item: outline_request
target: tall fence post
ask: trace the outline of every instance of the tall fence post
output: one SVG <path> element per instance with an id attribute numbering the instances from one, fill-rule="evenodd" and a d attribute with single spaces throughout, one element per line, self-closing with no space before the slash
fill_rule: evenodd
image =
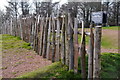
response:
<path id="1" fill-rule="evenodd" d="M 68 39 L 69 43 L 68 41 L 69 45 L 69 70 L 74 69 L 74 50 L 73 37 L 73 26 L 71 16 L 69 12 L 68 14 Z"/>
<path id="2" fill-rule="evenodd" d="M 66 48 L 65 53 L 66 53 L 65 56 L 65 63 L 68 67 L 69 65 L 69 50 L 68 37 L 68 16 L 69 15 L 65 14 L 65 50 Z"/>
<path id="3" fill-rule="evenodd" d="M 61 39 L 62 39 L 61 46 L 61 58 L 62 64 L 65 64 L 65 58 L 66 54 L 65 56 L 66 52 L 65 41 L 65 18 L 63 17 L 62 25 L 62 29 L 61 34 L 62 34 Z"/>
<path id="4" fill-rule="evenodd" d="M 57 18 L 57 27 L 56 40 L 56 44 L 57 42 L 56 49 L 56 61 L 59 61 L 60 59 L 60 26 L 59 15 Z"/>
<path id="5" fill-rule="evenodd" d="M 56 44 L 55 35 L 55 22 L 54 15 L 51 17 L 53 17 L 52 20 L 52 62 L 55 62 L 55 55 L 56 47 L 55 42 Z"/>
<path id="6" fill-rule="evenodd" d="M 43 26 L 44 22 L 44 17 L 43 17 L 41 22 L 40 29 L 40 46 L 39 55 L 42 56 L 43 46 L 43 39 L 44 35 L 43 37 L 44 31 L 44 24 Z"/>
<path id="7" fill-rule="evenodd" d="M 93 25 L 91 23 L 90 28 L 90 34 L 89 47 L 88 60 L 88 78 L 91 79 L 93 78 L 93 60 L 94 46 L 94 39 L 93 28 L 92 30 Z"/>
<path id="8" fill-rule="evenodd" d="M 80 50 L 81 62 L 81 72 L 82 78 L 86 78 L 86 63 L 85 56 L 86 52 L 85 47 L 85 38 L 84 25 L 84 21 L 82 21 L 82 32 L 81 45 Z"/>
<path id="9" fill-rule="evenodd" d="M 78 31 L 77 18 L 75 18 L 74 21 L 74 51 L 75 49 L 74 58 L 74 72 L 77 73 L 78 71 L 78 55 L 79 57 L 78 52 Z"/>
<path id="10" fill-rule="evenodd" d="M 47 44 L 47 40 L 48 32 L 48 16 L 47 14 L 46 21 L 44 28 L 44 34 L 43 47 L 43 55 L 42 53 L 43 58 L 46 58 Z"/>
<path id="11" fill-rule="evenodd" d="M 101 46 L 101 36 L 102 30 L 102 26 L 95 26 L 94 40 L 94 66 L 93 70 L 94 68 L 93 73 L 93 78 L 100 78 L 100 71 L 101 67 L 100 60 Z"/>
<path id="12" fill-rule="evenodd" d="M 49 25 L 48 32 L 47 45 L 47 56 L 46 54 L 47 59 L 50 59 L 50 47 L 51 35 L 51 17 L 50 15 L 49 21 Z"/>

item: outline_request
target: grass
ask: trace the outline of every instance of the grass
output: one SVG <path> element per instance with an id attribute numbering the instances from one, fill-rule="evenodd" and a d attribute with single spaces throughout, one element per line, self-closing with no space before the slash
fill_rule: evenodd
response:
<path id="1" fill-rule="evenodd" d="M 103 27 L 103 29 L 107 29 L 114 30 L 120 30 L 120 26 L 111 26 L 109 27 Z"/>
<path id="2" fill-rule="evenodd" d="M 118 49 L 118 34 L 114 33 L 111 35 L 107 32 L 104 31 L 102 34 L 102 38 L 101 43 L 102 48 L 109 49 Z M 120 26 L 113 26 L 109 27 L 103 27 L 103 30 L 114 30 L 118 32 L 118 27 L 120 27 Z M 86 36 L 86 43 L 88 46 L 89 42 L 89 38 L 90 37 Z M 81 35 L 78 35 L 78 40 L 80 44 L 81 41 Z M 86 30 L 87 31 L 89 31 L 88 27 Z"/>
<path id="3" fill-rule="evenodd" d="M 12 47 L 12 49 L 16 48 L 20 48 L 31 49 L 30 43 L 27 43 L 21 40 L 20 37 L 17 37 L 6 34 L 2 35 L 2 48 L 5 49 L 11 49 Z"/>
<path id="4" fill-rule="evenodd" d="M 64 65 L 63 66 L 60 62 L 56 62 L 54 63 L 49 66 L 42 68 L 39 69 L 35 71 L 25 74 L 24 74 L 21 76 L 16 78 L 15 80 L 18 80 L 22 78 L 22 79 L 27 78 L 45 78 L 49 80 L 51 77 L 51 79 L 54 78 L 77 78 L 78 76 L 78 78 L 82 75 L 78 74 L 75 75 L 72 70 L 70 71 L 68 71 L 68 67 Z"/>
<path id="5" fill-rule="evenodd" d="M 61 64 L 61 62 L 56 62 L 52 64 L 49 66 L 47 66 L 43 68 L 41 68 L 37 70 L 27 73 L 24 74 L 16 78 L 15 80 L 30 78 L 40 78 L 49 79 L 47 80 L 54 78 L 62 78 L 64 80 L 64 79 L 75 78 L 81 78 L 81 74 L 80 71 L 81 73 L 80 62 L 80 57 L 79 60 L 79 69 L 78 74 L 74 74 L 72 70 L 70 71 L 68 71 L 68 67 L 64 65 Z M 102 53 L 101 60 L 101 78 L 120 78 L 120 66 L 119 68 L 120 64 L 120 54 L 116 53 Z M 86 56 L 86 66 L 88 65 L 87 62 L 88 64 L 88 59 Z M 87 66 L 86 69 L 87 71 Z"/>

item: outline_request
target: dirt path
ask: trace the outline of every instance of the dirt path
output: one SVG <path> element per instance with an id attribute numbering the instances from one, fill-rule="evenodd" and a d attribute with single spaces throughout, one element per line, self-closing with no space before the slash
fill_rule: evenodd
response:
<path id="1" fill-rule="evenodd" d="M 5 78 L 13 78 L 26 73 L 29 72 L 30 72 L 39 68 L 44 67 L 51 64 L 51 61 L 49 61 L 45 59 L 44 59 L 40 56 L 36 54 L 35 53 L 34 51 L 30 50 L 23 49 L 19 49 L 15 50 L 11 49 L 12 50 L 5 50 L 3 51 L 2 60 L 2 69 L 0 69 L 0 70 L 4 71 L 2 73 L 2 77 Z"/>

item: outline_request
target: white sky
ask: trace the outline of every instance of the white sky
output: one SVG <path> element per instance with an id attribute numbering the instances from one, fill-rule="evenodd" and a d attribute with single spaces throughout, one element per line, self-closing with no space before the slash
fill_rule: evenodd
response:
<path id="1" fill-rule="evenodd" d="M 5 8 L 5 6 L 8 5 L 7 0 L 0 0 L 0 10 L 6 9 Z"/>
<path id="2" fill-rule="evenodd" d="M 5 10 L 5 6 L 7 6 L 9 4 L 6 2 L 11 0 L 0 0 L 0 10 L 4 11 Z M 53 0 L 53 2 L 57 2 L 60 1 L 60 4 L 66 3 L 68 1 L 66 0 Z M 30 2 L 33 1 L 35 0 L 30 0 Z M 23 1 L 24 1 L 25 0 L 23 0 Z M 39 1 L 40 1 L 41 0 L 39 0 Z M 43 1 L 44 1 L 45 0 L 43 0 Z"/>

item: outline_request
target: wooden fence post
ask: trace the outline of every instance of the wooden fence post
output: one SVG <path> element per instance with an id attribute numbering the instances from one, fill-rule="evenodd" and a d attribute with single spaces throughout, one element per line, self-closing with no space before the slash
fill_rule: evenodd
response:
<path id="1" fill-rule="evenodd" d="M 62 33 L 61 40 L 62 38 L 61 47 L 61 58 L 62 64 L 65 64 L 65 49 L 66 51 L 65 42 L 65 21 L 63 20 L 65 20 L 63 16 L 62 26 L 62 30 L 61 35 Z"/>
<path id="2" fill-rule="evenodd" d="M 47 45 L 47 59 L 50 59 L 50 47 L 51 35 L 51 17 L 50 15 L 49 22 L 49 27 L 48 32 Z"/>
<path id="3" fill-rule="evenodd" d="M 96 78 L 100 78 L 100 71 L 101 67 L 100 60 L 101 46 L 101 36 L 102 30 L 102 26 L 95 26 L 94 40 L 94 66 L 93 70 L 94 68 L 93 73 L 93 78 L 95 79 Z"/>
<path id="4" fill-rule="evenodd" d="M 88 78 L 91 79 L 93 78 L 93 60 L 94 46 L 94 39 L 93 28 L 92 30 L 93 25 L 91 23 L 90 28 L 90 34 L 89 47 L 88 60 Z"/>
<path id="5" fill-rule="evenodd" d="M 73 37 L 73 26 L 71 16 L 69 12 L 68 14 L 68 39 L 69 43 L 68 41 L 69 45 L 69 70 L 74 69 L 74 50 Z"/>
<path id="6" fill-rule="evenodd" d="M 44 22 L 44 17 L 43 17 L 41 22 L 40 33 L 40 48 L 39 55 L 42 56 L 43 46 L 43 39 L 44 35 L 43 37 L 44 31 L 44 24 L 43 26 Z"/>
<path id="7" fill-rule="evenodd" d="M 82 78 L 86 78 L 86 63 L 85 56 L 86 52 L 85 47 L 85 37 L 84 26 L 84 22 L 82 20 L 82 32 L 81 45 L 80 50 L 81 62 L 81 72 Z"/>
<path id="8" fill-rule="evenodd" d="M 52 20 L 52 62 L 55 62 L 55 53 L 56 47 L 55 42 L 56 44 L 55 37 L 55 22 L 54 15 L 51 17 L 53 17 Z"/>
<path id="9" fill-rule="evenodd" d="M 47 42 L 48 30 L 48 16 L 47 14 L 46 21 L 44 28 L 44 33 L 43 46 L 43 55 L 42 53 L 43 58 L 46 58 L 46 54 L 47 46 Z"/>
<path id="10" fill-rule="evenodd" d="M 74 55 L 75 53 L 74 58 L 74 73 L 77 73 L 78 71 L 78 55 L 79 57 L 78 52 L 78 31 L 77 18 L 75 18 L 74 21 L 74 47 L 75 51 Z"/>
<path id="11" fill-rule="evenodd" d="M 68 67 L 69 65 L 69 49 L 68 36 L 68 14 L 65 14 L 65 63 Z"/>
<path id="12" fill-rule="evenodd" d="M 59 61 L 60 59 L 60 26 L 59 15 L 57 18 L 57 27 L 56 40 L 56 44 L 57 42 L 56 49 L 56 61 Z"/>

